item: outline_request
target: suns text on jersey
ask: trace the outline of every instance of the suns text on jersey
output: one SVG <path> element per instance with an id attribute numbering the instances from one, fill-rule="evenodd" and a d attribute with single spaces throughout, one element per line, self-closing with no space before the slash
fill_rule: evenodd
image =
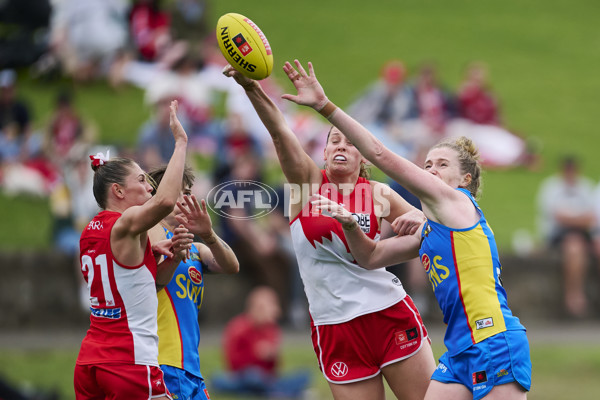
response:
<path id="1" fill-rule="evenodd" d="M 441 263 L 442 257 L 438 255 L 433 257 L 433 260 L 430 260 L 430 258 L 427 254 L 423 254 L 421 258 L 422 263 L 434 290 L 442 281 L 448 277 L 450 273 L 449 268 Z"/>

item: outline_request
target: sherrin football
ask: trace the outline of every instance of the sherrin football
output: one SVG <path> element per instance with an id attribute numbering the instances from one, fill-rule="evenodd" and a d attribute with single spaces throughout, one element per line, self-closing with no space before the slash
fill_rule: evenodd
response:
<path id="1" fill-rule="evenodd" d="M 244 75 L 252 79 L 259 80 L 263 79 L 269 76 L 273 68 L 273 57 L 271 48 L 266 37 L 257 25 L 245 16 L 235 13 L 229 13 L 220 17 L 217 24 L 217 37 L 220 49 L 222 53 L 227 60 L 233 67 Z"/>

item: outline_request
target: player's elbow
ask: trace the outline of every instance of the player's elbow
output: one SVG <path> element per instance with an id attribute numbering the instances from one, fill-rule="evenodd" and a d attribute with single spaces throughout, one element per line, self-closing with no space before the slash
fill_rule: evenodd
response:
<path id="1" fill-rule="evenodd" d="M 380 266 L 370 257 L 363 257 L 361 258 L 356 260 L 358 265 L 362 268 L 368 270 L 372 270 L 380 268 Z"/>
<path id="2" fill-rule="evenodd" d="M 227 274 L 235 274 L 239 273 L 239 262 L 236 258 L 236 260 L 229 263 L 228 267 L 225 272 Z"/>

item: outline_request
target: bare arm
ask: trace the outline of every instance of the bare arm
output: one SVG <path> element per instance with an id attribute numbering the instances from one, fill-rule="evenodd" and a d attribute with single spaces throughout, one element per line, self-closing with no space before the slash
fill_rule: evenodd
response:
<path id="1" fill-rule="evenodd" d="M 239 272 L 239 263 L 236 256 L 230 247 L 220 238 L 216 234 L 212 228 L 212 222 L 208 213 L 206 203 L 203 198 L 199 204 L 194 195 L 184 197 L 185 205 L 178 202 L 177 207 L 183 212 L 174 217 L 191 232 L 197 235 L 203 240 L 204 244 L 196 243 L 198 250 L 203 261 L 211 272 L 233 274 Z"/>
<path id="2" fill-rule="evenodd" d="M 202 261 L 207 267 L 210 272 L 224 274 L 235 274 L 239 272 L 239 263 L 237 258 L 232 249 L 220 238 L 215 234 L 213 234 L 211 239 L 203 239 L 204 244 L 196 243 L 195 244 L 199 251 Z"/>
<path id="3" fill-rule="evenodd" d="M 342 132 L 359 150 L 361 154 L 390 177 L 404 186 L 410 191 L 420 198 L 424 205 L 424 210 L 428 209 L 435 215 L 439 215 L 442 208 L 448 206 L 447 200 L 454 200 L 463 201 L 459 193 L 436 177 L 420 168 L 410 161 L 394 153 L 383 145 L 373 134 L 350 116 L 330 102 L 315 75 L 312 63 L 308 63 L 309 73 L 306 72 L 298 60 L 294 60 L 297 70 L 292 67 L 293 72 L 289 72 L 288 76 L 298 91 L 297 95 L 286 94 L 282 97 L 299 104 L 311 107 L 322 114 Z"/>
<path id="4" fill-rule="evenodd" d="M 156 194 L 143 205 L 131 207 L 124 211 L 122 215 L 117 221 L 113 229 L 113 237 L 116 239 L 126 236 L 136 236 L 144 233 L 157 224 L 171 212 L 175 206 L 181 189 L 181 182 L 185 165 L 187 141 L 187 135 L 177 117 L 177 111 L 178 105 L 177 101 L 172 101 L 170 107 L 171 128 L 175 141 L 175 148 L 160 184 L 157 189 Z"/>
<path id="5" fill-rule="evenodd" d="M 345 236 L 353 256 L 360 267 L 370 270 L 381 268 L 417 257 L 420 246 L 419 228 L 411 235 L 399 236 L 375 242 L 362 232 L 352 214 L 343 207 L 336 203 L 322 196 L 317 196 L 312 202 L 314 206 L 338 221 L 342 224 Z"/>
<path id="6" fill-rule="evenodd" d="M 295 135 L 288 126 L 282 113 L 257 82 L 244 76 L 232 67 L 228 65 L 223 72 L 226 76 L 232 77 L 244 88 L 245 92 L 263 123 L 271 135 L 282 170 L 288 182 L 299 184 L 311 182 L 315 182 L 319 183 L 321 179 L 320 170 L 311 158 L 303 149 L 301 144 Z"/>
<path id="7" fill-rule="evenodd" d="M 156 284 L 157 292 L 165 287 L 171 280 L 179 264 L 187 259 L 193 240 L 193 234 L 189 233 L 186 228 L 181 225 L 174 230 L 172 239 L 170 239 L 171 243 L 168 253 L 162 253 L 167 257 L 157 264 Z M 163 242 L 166 237 L 164 229 L 159 225 L 157 225 L 148 231 L 151 243 L 155 244 Z M 153 250 L 156 248 L 153 244 Z"/>

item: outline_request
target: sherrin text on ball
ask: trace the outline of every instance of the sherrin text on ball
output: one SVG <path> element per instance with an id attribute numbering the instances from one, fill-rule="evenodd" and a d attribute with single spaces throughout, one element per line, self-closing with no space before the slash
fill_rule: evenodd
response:
<path id="1" fill-rule="evenodd" d="M 270 45 L 266 37 L 257 25 L 250 19 L 242 15 L 235 13 L 229 13 L 220 17 L 217 24 L 217 37 L 220 49 L 222 53 L 229 63 L 238 71 L 251 79 L 260 80 L 269 76 L 273 68 L 273 57 Z"/>

